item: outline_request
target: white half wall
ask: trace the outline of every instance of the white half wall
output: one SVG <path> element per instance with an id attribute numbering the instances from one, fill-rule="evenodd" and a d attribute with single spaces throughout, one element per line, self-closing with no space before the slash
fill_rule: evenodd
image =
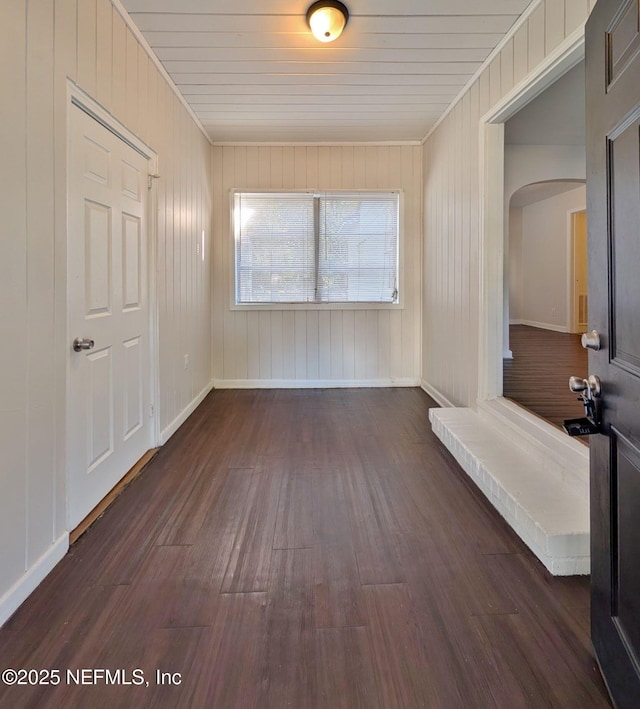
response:
<path id="1" fill-rule="evenodd" d="M 230 145 L 213 147 L 214 201 L 214 296 L 213 371 L 217 387 L 298 381 L 302 387 L 314 382 L 363 382 L 387 385 L 390 381 L 418 383 L 420 371 L 419 351 L 420 339 L 422 155 L 421 146 L 263 146 Z M 230 190 L 235 189 L 402 189 L 404 209 L 402 240 L 403 275 L 399 291 L 403 309 L 359 309 L 231 310 L 232 244 Z"/>
<path id="2" fill-rule="evenodd" d="M 160 179 L 156 180 L 160 367 L 160 428 L 166 428 L 210 382 L 211 313 L 209 248 L 211 204 L 210 145 L 110 0 L 14 0 L 0 3 L 0 40 L 3 56 L 0 72 L 4 98 L 0 106 L 0 151 L 2 155 L 0 201 L 3 217 L 3 232 L 0 241 L 0 489 L 0 599 L 1 623 L 40 581 L 64 551 L 66 541 L 65 378 L 69 345 L 66 332 L 67 76 L 159 154 Z M 190 354 L 190 368 L 184 369 L 184 353 Z M 206 259 L 201 253 L 203 231 Z"/>

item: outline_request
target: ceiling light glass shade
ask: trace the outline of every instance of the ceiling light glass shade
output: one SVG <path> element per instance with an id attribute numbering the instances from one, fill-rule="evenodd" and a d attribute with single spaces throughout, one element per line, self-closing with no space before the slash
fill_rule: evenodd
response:
<path id="1" fill-rule="evenodd" d="M 321 0 L 312 5 L 307 12 L 307 21 L 314 36 L 320 41 L 325 42 L 329 42 L 333 41 L 339 37 L 347 23 L 349 15 L 348 11 L 345 5 L 340 2 L 329 0 Z"/>

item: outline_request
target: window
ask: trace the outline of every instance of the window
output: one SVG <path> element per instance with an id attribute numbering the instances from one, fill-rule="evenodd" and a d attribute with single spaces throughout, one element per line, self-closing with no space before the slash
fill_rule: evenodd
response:
<path id="1" fill-rule="evenodd" d="M 313 193 L 234 192 L 235 271 L 235 304 L 307 303 L 398 303 L 399 192 L 335 192 Z"/>

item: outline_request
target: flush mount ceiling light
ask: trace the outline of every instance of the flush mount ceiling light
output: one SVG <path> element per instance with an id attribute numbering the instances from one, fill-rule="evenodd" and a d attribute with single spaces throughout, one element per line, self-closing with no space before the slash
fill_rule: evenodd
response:
<path id="1" fill-rule="evenodd" d="M 339 37 L 347 23 L 349 16 L 348 8 L 343 3 L 336 0 L 320 0 L 311 5 L 308 10 L 306 16 L 307 22 L 313 34 L 319 41 L 326 42 L 331 42 Z"/>

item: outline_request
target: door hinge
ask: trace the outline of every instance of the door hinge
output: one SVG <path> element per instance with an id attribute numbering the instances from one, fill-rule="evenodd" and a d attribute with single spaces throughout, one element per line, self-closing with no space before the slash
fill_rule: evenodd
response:
<path id="1" fill-rule="evenodd" d="M 161 175 L 155 174 L 149 174 L 148 177 L 148 189 L 151 189 L 153 184 L 153 180 L 155 179 L 159 179 Z"/>
<path id="2" fill-rule="evenodd" d="M 149 417 L 152 418 L 153 418 L 154 414 L 154 407 L 155 406 L 151 405 L 149 407 Z"/>

